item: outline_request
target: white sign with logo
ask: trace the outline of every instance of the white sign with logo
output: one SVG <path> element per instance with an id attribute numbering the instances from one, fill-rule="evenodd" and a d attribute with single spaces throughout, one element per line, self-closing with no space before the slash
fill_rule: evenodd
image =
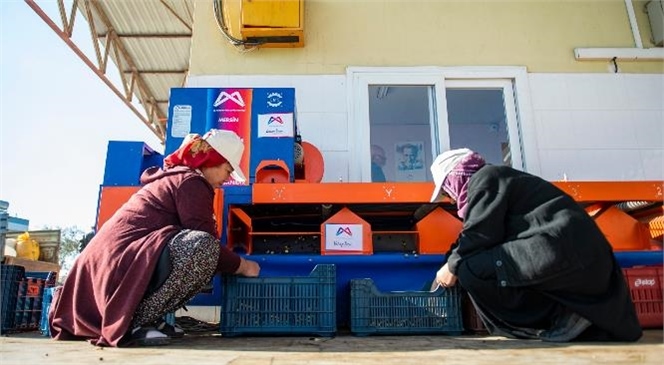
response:
<path id="1" fill-rule="evenodd" d="M 361 252 L 363 248 L 362 242 L 363 234 L 363 228 L 361 224 L 326 224 L 325 231 L 326 242 L 325 243 L 326 250 L 359 251 Z"/>
<path id="2" fill-rule="evenodd" d="M 294 133 L 293 113 L 275 113 L 273 114 L 258 114 L 258 138 L 265 137 L 271 138 L 284 137 L 293 137 Z"/>
<path id="3" fill-rule="evenodd" d="M 189 134 L 191 129 L 192 111 L 192 105 L 175 105 L 173 109 L 171 131 L 171 136 L 178 138 L 184 137 Z"/>

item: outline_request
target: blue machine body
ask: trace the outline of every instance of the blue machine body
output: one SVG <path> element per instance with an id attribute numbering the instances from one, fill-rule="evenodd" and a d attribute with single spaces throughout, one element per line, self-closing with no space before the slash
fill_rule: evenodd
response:
<path id="1" fill-rule="evenodd" d="M 294 88 L 173 88 L 171 92 L 165 154 L 169 154 L 178 148 L 187 134 L 194 133 L 202 135 L 212 128 L 232 130 L 245 140 L 245 153 L 248 157 L 248 171 L 244 171 L 252 184 L 255 180 L 255 175 L 258 165 L 264 160 L 282 160 L 290 170 L 291 182 L 294 182 L 294 143 L 297 130 L 295 92 Z"/>

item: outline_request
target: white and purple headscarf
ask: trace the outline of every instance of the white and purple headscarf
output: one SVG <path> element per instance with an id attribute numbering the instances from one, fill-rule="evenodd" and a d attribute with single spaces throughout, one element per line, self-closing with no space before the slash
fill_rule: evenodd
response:
<path id="1" fill-rule="evenodd" d="M 433 202 L 439 194 L 441 189 L 445 191 L 457 203 L 457 215 L 464 220 L 467 209 L 468 198 L 467 194 L 469 181 L 471 176 L 486 164 L 485 160 L 477 153 L 466 148 L 462 149 L 448 151 L 438 156 L 431 167 L 432 172 L 436 186 L 432 200 Z"/>

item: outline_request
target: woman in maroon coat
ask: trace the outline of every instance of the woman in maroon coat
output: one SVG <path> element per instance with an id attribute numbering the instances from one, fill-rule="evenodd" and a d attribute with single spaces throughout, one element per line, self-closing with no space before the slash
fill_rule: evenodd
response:
<path id="1" fill-rule="evenodd" d="M 163 320 L 164 314 L 179 309 L 206 285 L 216 273 L 233 273 L 246 276 L 258 276 L 260 269 L 258 263 L 242 258 L 219 244 L 213 208 L 214 190 L 231 177 L 238 181 L 245 180 L 239 166 L 244 147 L 240 138 L 233 132 L 213 129 L 203 136 L 191 135 L 185 140 L 180 148 L 165 158 L 163 169 L 156 167 L 146 169 L 141 178 L 142 188 L 136 193 L 105 223 L 76 260 L 64 284 L 55 294 L 49 315 L 52 337 L 61 340 L 89 340 L 93 345 L 104 346 L 158 345 L 167 344 L 170 337 L 179 337 L 184 334 L 181 329 L 166 324 Z"/>

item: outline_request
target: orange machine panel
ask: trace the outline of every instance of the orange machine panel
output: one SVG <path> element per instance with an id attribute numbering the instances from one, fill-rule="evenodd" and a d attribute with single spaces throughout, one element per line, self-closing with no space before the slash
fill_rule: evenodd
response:
<path id="1" fill-rule="evenodd" d="M 253 203 L 399 203 L 428 203 L 434 187 L 433 182 L 400 183 L 396 182 L 376 183 L 341 183 L 301 184 L 253 184 Z M 646 201 L 662 201 L 664 197 L 664 188 L 661 181 L 631 181 L 627 182 L 552 182 L 558 187 L 580 202 L 641 200 Z"/>
<path id="2" fill-rule="evenodd" d="M 615 251 L 621 251 L 644 250 L 650 249 L 650 236 L 646 226 L 618 208 L 614 206 L 604 207 L 600 204 L 595 204 L 585 208 L 588 212 L 595 220 L 600 229 L 607 239 Z"/>
<path id="3" fill-rule="evenodd" d="M 442 254 L 446 253 L 457 238 L 462 229 L 463 223 L 448 212 L 438 207 L 415 224 L 419 235 L 419 253 L 424 254 Z"/>
<path id="4" fill-rule="evenodd" d="M 372 234 L 371 227 L 367 222 L 347 208 L 345 207 L 321 224 L 321 255 L 370 255 L 373 253 L 372 240 Z M 328 239 L 334 239 L 339 237 L 339 241 L 350 242 L 356 242 L 357 238 L 361 240 L 361 250 L 344 250 L 343 247 L 340 249 L 329 249 L 327 246 Z M 336 233 L 336 237 L 328 237 L 326 233 L 329 224 L 339 225 L 339 229 Z M 357 236 L 357 232 L 350 229 L 350 225 L 360 225 L 362 228 L 362 233 L 360 237 Z"/>
<path id="5" fill-rule="evenodd" d="M 236 208 L 230 208 L 228 216 L 227 237 L 227 246 L 230 250 L 234 250 L 235 247 L 242 247 L 247 254 L 251 254 L 253 250 L 252 233 L 253 233 L 252 220 L 242 209 Z"/>
<path id="6" fill-rule="evenodd" d="M 258 183 L 288 183 L 290 180 L 290 172 L 288 167 L 283 160 L 262 160 L 256 169 L 255 182 Z"/>
<path id="7" fill-rule="evenodd" d="M 215 194 L 213 202 L 213 210 L 216 223 L 217 237 L 221 238 L 222 234 L 223 226 L 223 216 L 224 198 L 224 194 L 223 189 L 215 188 Z"/>
<path id="8" fill-rule="evenodd" d="M 123 204 L 128 201 L 131 196 L 141 188 L 140 186 L 106 186 L 101 188 L 98 211 L 96 228 L 97 232 L 107 220 L 108 221 Z M 217 233 L 221 236 L 222 229 L 221 224 L 223 216 L 223 189 L 215 189 L 215 195 L 213 205 L 214 213 L 217 224 Z"/>
<path id="9" fill-rule="evenodd" d="M 296 180 L 296 182 L 319 183 L 322 181 L 324 173 L 324 161 L 321 153 L 313 144 L 303 141 L 301 144 L 303 149 L 304 169 L 304 179 L 300 180 Z"/>
<path id="10" fill-rule="evenodd" d="M 647 181 L 595 182 L 586 181 L 574 182 L 563 182 L 557 181 L 552 183 L 570 195 L 577 201 L 581 202 L 598 201 L 662 201 L 664 198 L 664 187 L 662 181 Z"/>
<path id="11" fill-rule="evenodd" d="M 363 203 L 400 203 L 429 202 L 434 186 L 432 182 L 402 183 L 346 183 L 328 183 L 310 184 L 306 183 L 292 184 L 254 184 L 252 188 L 253 203 L 325 203 L 329 204 L 340 203 L 344 204 Z"/>
<path id="12" fill-rule="evenodd" d="M 98 211 L 96 228 L 97 232 L 107 220 L 111 218 L 116 211 L 137 191 L 140 189 L 140 186 L 105 186 L 101 188 Z"/>

